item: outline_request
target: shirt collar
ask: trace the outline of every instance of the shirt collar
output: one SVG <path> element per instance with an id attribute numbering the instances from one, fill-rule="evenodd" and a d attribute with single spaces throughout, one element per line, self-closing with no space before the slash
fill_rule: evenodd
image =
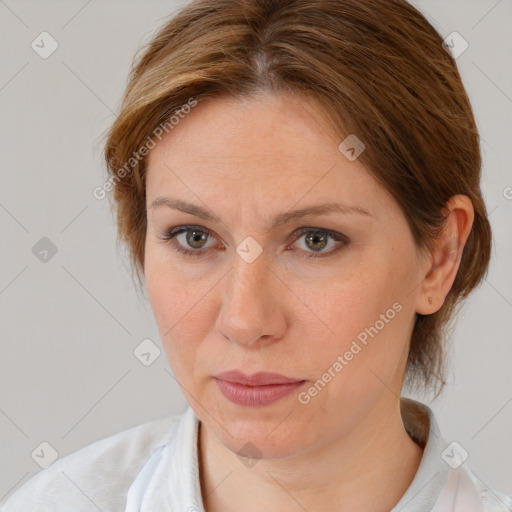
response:
<path id="1" fill-rule="evenodd" d="M 200 484 L 198 454 L 198 440 L 199 420 L 189 405 L 181 416 L 177 425 L 167 437 L 160 462 L 145 494 L 141 512 L 153 512 L 157 510 L 163 512 L 181 511 L 186 512 L 204 512 Z M 401 397 L 401 412 L 406 430 L 412 439 L 424 449 L 420 465 L 410 485 L 400 500 L 391 512 L 430 512 L 449 477 L 450 467 L 440 456 L 447 446 L 442 438 L 432 410 L 427 406 L 417 401 Z"/>
<path id="2" fill-rule="evenodd" d="M 198 452 L 198 434 L 199 420 L 189 405 L 182 414 L 176 427 L 169 435 L 159 464 L 147 489 L 141 508 L 141 512 L 205 512 L 203 507 L 199 475 Z"/>
<path id="3" fill-rule="evenodd" d="M 441 436 L 439 428 L 433 412 L 428 406 L 410 398 L 400 397 L 401 413 L 405 428 L 409 435 L 424 451 L 417 471 L 411 483 L 402 497 L 391 512 L 430 512 L 438 498 L 448 479 L 450 471 L 449 465 L 440 457 L 447 445 Z"/>

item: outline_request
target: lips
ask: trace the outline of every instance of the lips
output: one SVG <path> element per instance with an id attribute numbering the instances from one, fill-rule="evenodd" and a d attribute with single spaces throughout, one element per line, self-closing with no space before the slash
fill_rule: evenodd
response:
<path id="1" fill-rule="evenodd" d="M 305 380 L 300 380 L 282 375 L 277 373 L 263 372 L 259 372 L 252 375 L 247 375 L 242 372 L 235 370 L 236 371 L 223 372 L 214 376 L 216 384 L 225 398 L 237 405 L 247 407 L 261 407 L 269 405 L 285 397 L 304 384 Z"/>
<path id="2" fill-rule="evenodd" d="M 267 372 L 259 372 L 251 375 L 247 375 L 242 372 L 237 370 L 223 372 L 214 376 L 214 377 L 231 383 L 240 384 L 247 386 L 257 386 L 281 384 L 287 384 L 301 382 L 302 380 L 285 376 L 277 373 Z"/>

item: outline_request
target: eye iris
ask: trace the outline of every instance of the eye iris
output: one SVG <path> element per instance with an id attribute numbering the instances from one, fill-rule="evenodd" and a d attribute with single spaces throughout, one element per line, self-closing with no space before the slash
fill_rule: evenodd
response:
<path id="1" fill-rule="evenodd" d="M 203 232 L 195 230 L 189 230 L 186 236 L 187 242 L 191 247 L 198 248 L 202 248 L 202 246 L 201 242 L 205 242 L 207 238 L 207 234 Z M 195 244 L 199 243 L 199 245 Z"/>
<path id="2" fill-rule="evenodd" d="M 305 234 L 306 244 L 309 248 L 316 252 L 320 251 L 325 248 L 328 242 L 329 235 L 322 231 L 310 232 Z M 187 229 L 189 230 L 184 230 L 186 235 L 186 241 L 189 246 L 195 249 L 201 249 L 205 244 L 208 238 L 209 234 L 203 230 L 193 229 Z"/>
<path id="3" fill-rule="evenodd" d="M 312 233 L 306 236 L 306 243 L 310 249 L 316 250 L 323 249 L 325 246 L 327 241 L 327 237 L 325 235 L 321 235 L 318 233 Z M 318 245 L 318 241 L 319 239 L 324 241 L 320 243 L 320 248 Z M 311 241 L 313 242 L 313 246 L 312 246 L 308 243 Z"/>

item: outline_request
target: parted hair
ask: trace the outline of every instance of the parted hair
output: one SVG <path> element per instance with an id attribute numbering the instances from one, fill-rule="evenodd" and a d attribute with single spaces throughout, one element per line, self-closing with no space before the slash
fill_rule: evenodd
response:
<path id="1" fill-rule="evenodd" d="M 109 178 L 104 187 L 117 218 L 118 242 L 128 249 L 132 269 L 142 286 L 144 270 L 144 248 L 147 224 L 145 195 L 146 153 L 187 109 L 207 98 L 226 96 L 244 98 L 261 92 L 305 94 L 324 109 L 341 141 L 353 133 L 366 145 L 359 159 L 379 183 L 389 191 L 403 211 L 419 250 L 428 250 L 444 226 L 446 203 L 452 195 L 463 194 L 471 199 L 475 214 L 472 230 L 463 250 L 459 270 L 442 307 L 432 315 L 417 314 L 410 342 L 406 381 L 412 390 L 440 392 L 445 383 L 446 344 L 452 320 L 462 300 L 482 281 L 488 269 L 491 249 L 491 230 L 480 188 L 481 166 L 480 142 L 472 108 L 454 60 L 436 29 L 421 12 L 404 0 L 193 0 L 172 15 L 134 57 L 119 114 L 107 132 L 104 153 Z"/>

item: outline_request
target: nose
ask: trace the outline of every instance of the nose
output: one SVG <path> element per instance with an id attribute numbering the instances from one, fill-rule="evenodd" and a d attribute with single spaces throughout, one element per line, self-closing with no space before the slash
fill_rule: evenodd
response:
<path id="1" fill-rule="evenodd" d="M 263 342 L 267 343 L 283 337 L 286 326 L 286 316 L 283 305 L 286 298 L 285 293 L 285 286 L 275 274 L 276 271 L 270 268 L 263 253 L 249 264 L 236 254 L 234 260 L 234 268 L 227 274 L 222 293 L 222 302 L 215 329 L 231 342 L 248 347 L 253 346 L 260 347 Z"/>

